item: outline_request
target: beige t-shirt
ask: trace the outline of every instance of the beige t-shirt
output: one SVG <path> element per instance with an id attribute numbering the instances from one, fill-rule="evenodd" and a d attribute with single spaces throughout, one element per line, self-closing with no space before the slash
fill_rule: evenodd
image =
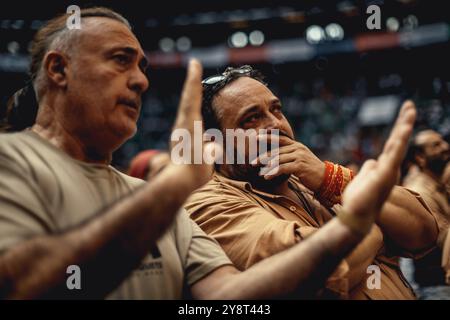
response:
<path id="1" fill-rule="evenodd" d="M 75 160 L 31 131 L 10 134 L 0 134 L 0 254 L 19 242 L 34 236 L 55 233 L 77 225 L 83 221 L 94 216 L 107 206 L 130 193 L 145 182 L 125 175 L 110 166 L 88 164 Z M 209 237 L 182 211 L 178 215 L 174 223 L 164 235 L 158 240 L 156 248 L 149 248 L 149 255 L 144 258 L 140 267 L 133 271 L 129 276 L 108 298 L 119 299 L 182 299 L 183 284 L 191 285 L 221 265 L 232 264 L 215 240 Z"/>

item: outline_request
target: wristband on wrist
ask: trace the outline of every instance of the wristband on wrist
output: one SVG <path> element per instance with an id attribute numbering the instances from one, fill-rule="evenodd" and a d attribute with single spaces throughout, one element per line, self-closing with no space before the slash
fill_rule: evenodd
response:
<path id="1" fill-rule="evenodd" d="M 334 164 L 328 161 L 325 161 L 325 173 L 321 185 L 316 193 L 316 198 L 325 206 L 330 208 L 337 204 L 341 204 L 341 197 L 343 192 L 345 188 L 348 184 L 354 177 L 354 173 L 349 169 L 336 164 Z"/>

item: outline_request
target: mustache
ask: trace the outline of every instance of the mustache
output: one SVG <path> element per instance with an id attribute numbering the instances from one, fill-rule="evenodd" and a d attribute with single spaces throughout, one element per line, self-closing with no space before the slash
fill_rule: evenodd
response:
<path id="1" fill-rule="evenodd" d="M 295 138 L 291 136 L 286 132 L 278 129 L 276 130 L 279 130 L 278 134 L 274 133 L 272 133 L 272 129 L 269 129 L 267 133 L 268 135 L 272 135 L 280 137 L 285 137 L 291 140 L 295 140 Z"/>

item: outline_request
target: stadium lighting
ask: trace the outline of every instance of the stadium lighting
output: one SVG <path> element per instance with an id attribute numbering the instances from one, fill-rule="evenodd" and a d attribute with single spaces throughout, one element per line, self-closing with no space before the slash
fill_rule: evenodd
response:
<path id="1" fill-rule="evenodd" d="M 325 32 L 327 36 L 330 40 L 342 40 L 344 37 L 344 31 L 342 27 L 338 24 L 336 23 L 332 23 L 328 25 L 327 25 L 325 29 Z"/>
<path id="2" fill-rule="evenodd" d="M 252 31 L 249 35 L 249 41 L 251 45 L 255 46 L 259 46 L 263 44 L 265 39 L 264 33 L 258 30 L 254 30 L 256 31 Z"/>
<path id="3" fill-rule="evenodd" d="M 170 38 L 166 37 L 164 38 L 162 38 L 159 42 L 159 46 L 162 51 L 168 53 L 168 52 L 172 52 L 174 50 L 175 44 L 174 40 Z"/>
<path id="4" fill-rule="evenodd" d="M 393 32 L 398 31 L 400 25 L 398 19 L 397 19 L 393 17 L 389 17 L 386 21 L 386 26 L 388 30 Z"/>
<path id="5" fill-rule="evenodd" d="M 404 29 L 407 30 L 411 30 L 415 29 L 418 25 L 418 20 L 416 16 L 411 14 L 412 15 L 409 15 L 405 18 L 403 20 Z"/>
<path id="6" fill-rule="evenodd" d="M 188 37 L 184 36 L 181 37 L 176 40 L 176 46 L 178 51 L 183 52 L 189 51 L 191 48 L 191 41 Z"/>
<path id="7" fill-rule="evenodd" d="M 306 38 L 308 42 L 312 44 L 316 44 L 324 40 L 325 38 L 325 33 L 322 27 L 315 25 L 311 25 L 313 26 L 308 27 L 306 31 Z"/>
<path id="8" fill-rule="evenodd" d="M 20 48 L 20 47 L 19 43 L 15 41 L 12 41 L 8 43 L 7 48 L 8 52 L 14 55 L 15 54 L 17 54 Z"/>
<path id="9" fill-rule="evenodd" d="M 243 32 L 240 31 L 235 33 L 231 36 L 231 44 L 232 46 L 237 48 L 241 48 L 245 47 L 248 43 L 248 39 L 247 35 Z"/>

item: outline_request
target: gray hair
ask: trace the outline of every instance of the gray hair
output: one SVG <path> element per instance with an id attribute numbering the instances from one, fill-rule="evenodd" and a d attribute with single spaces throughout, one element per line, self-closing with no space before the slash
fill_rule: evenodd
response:
<path id="1" fill-rule="evenodd" d="M 66 53 L 73 52 L 73 44 L 77 43 L 76 39 L 80 34 L 80 30 L 67 28 L 66 22 L 68 17 L 66 13 L 48 21 L 36 34 L 32 42 L 30 51 L 31 55 L 30 75 L 38 102 L 44 93 L 47 86 L 47 79 L 43 70 L 43 59 L 48 51 L 55 50 Z M 103 7 L 93 7 L 80 10 L 80 18 L 97 17 L 103 17 L 113 19 L 126 25 L 131 30 L 131 26 L 128 21 L 121 15 L 110 9 Z"/>

